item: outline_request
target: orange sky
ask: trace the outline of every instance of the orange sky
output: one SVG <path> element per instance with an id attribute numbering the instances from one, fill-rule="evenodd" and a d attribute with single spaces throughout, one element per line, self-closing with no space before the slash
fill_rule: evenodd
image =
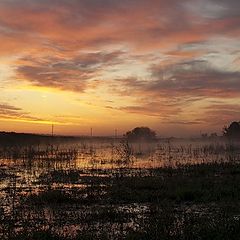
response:
<path id="1" fill-rule="evenodd" d="M 113 135 L 116 128 L 120 134 L 137 126 L 149 126 L 162 136 L 193 136 L 203 132 L 221 132 L 222 127 L 232 121 L 240 119 L 240 2 L 236 0 L 121 0 L 50 0 L 0 0 L 0 131 L 51 133 L 51 124 L 54 123 L 56 134 L 73 135 L 89 134 L 91 126 L 95 135 Z"/>

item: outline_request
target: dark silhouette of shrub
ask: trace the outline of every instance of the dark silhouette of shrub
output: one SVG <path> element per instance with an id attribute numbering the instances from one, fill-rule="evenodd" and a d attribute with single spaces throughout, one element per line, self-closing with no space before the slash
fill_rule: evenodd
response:
<path id="1" fill-rule="evenodd" d="M 228 138 L 233 139 L 240 139 L 240 122 L 232 122 L 228 127 L 224 127 L 223 131 L 223 135 Z"/>
<path id="2" fill-rule="evenodd" d="M 137 127 L 130 131 L 129 131 L 125 134 L 126 138 L 130 141 L 155 141 L 156 139 L 156 135 L 155 131 L 154 131 L 147 127 Z"/>

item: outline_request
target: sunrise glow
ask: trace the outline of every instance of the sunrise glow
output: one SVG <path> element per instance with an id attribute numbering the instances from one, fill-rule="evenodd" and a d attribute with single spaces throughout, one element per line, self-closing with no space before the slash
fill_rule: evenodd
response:
<path id="1" fill-rule="evenodd" d="M 102 1 L 94 0 L 61 0 L 57 1 L 37 0 L 0 0 L 0 130 L 21 132 L 50 133 L 51 123 L 55 125 L 56 134 L 65 135 L 89 135 L 89 129 L 93 127 L 95 135 L 112 135 L 117 128 L 120 135 L 136 126 L 148 126 L 156 130 L 160 136 L 194 136 L 202 131 L 215 132 L 221 131 L 222 127 L 232 121 L 240 119 L 240 2 L 236 0 L 221 1 L 215 0 L 147 0 Z"/>

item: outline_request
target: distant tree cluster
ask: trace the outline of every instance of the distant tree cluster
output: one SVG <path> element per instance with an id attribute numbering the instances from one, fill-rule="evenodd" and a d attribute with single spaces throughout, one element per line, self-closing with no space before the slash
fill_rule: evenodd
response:
<path id="1" fill-rule="evenodd" d="M 130 141 L 155 141 L 156 139 L 156 132 L 147 127 L 137 127 L 132 130 L 127 132 L 125 135 L 126 138 Z"/>
<path id="2" fill-rule="evenodd" d="M 232 122 L 228 127 L 224 127 L 223 131 L 223 135 L 228 138 L 233 139 L 240 139 L 240 122 Z"/>
<path id="3" fill-rule="evenodd" d="M 209 138 L 207 139 L 213 139 L 218 137 L 217 133 L 215 132 L 211 133 L 210 134 L 206 133 L 201 134 L 201 138 L 205 139 Z"/>

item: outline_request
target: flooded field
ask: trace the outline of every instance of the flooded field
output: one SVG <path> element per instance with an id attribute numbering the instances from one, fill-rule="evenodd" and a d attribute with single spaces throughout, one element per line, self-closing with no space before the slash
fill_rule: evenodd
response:
<path id="1" fill-rule="evenodd" d="M 203 141 L 191 140 L 161 140 L 150 143 L 130 143 L 123 139 L 83 139 L 78 141 L 53 143 L 6 145 L 0 147 L 0 239 L 239 239 L 240 213 L 239 203 L 240 197 L 240 144 L 219 139 Z M 213 233 L 220 234 L 225 238 L 213 238 Z"/>

